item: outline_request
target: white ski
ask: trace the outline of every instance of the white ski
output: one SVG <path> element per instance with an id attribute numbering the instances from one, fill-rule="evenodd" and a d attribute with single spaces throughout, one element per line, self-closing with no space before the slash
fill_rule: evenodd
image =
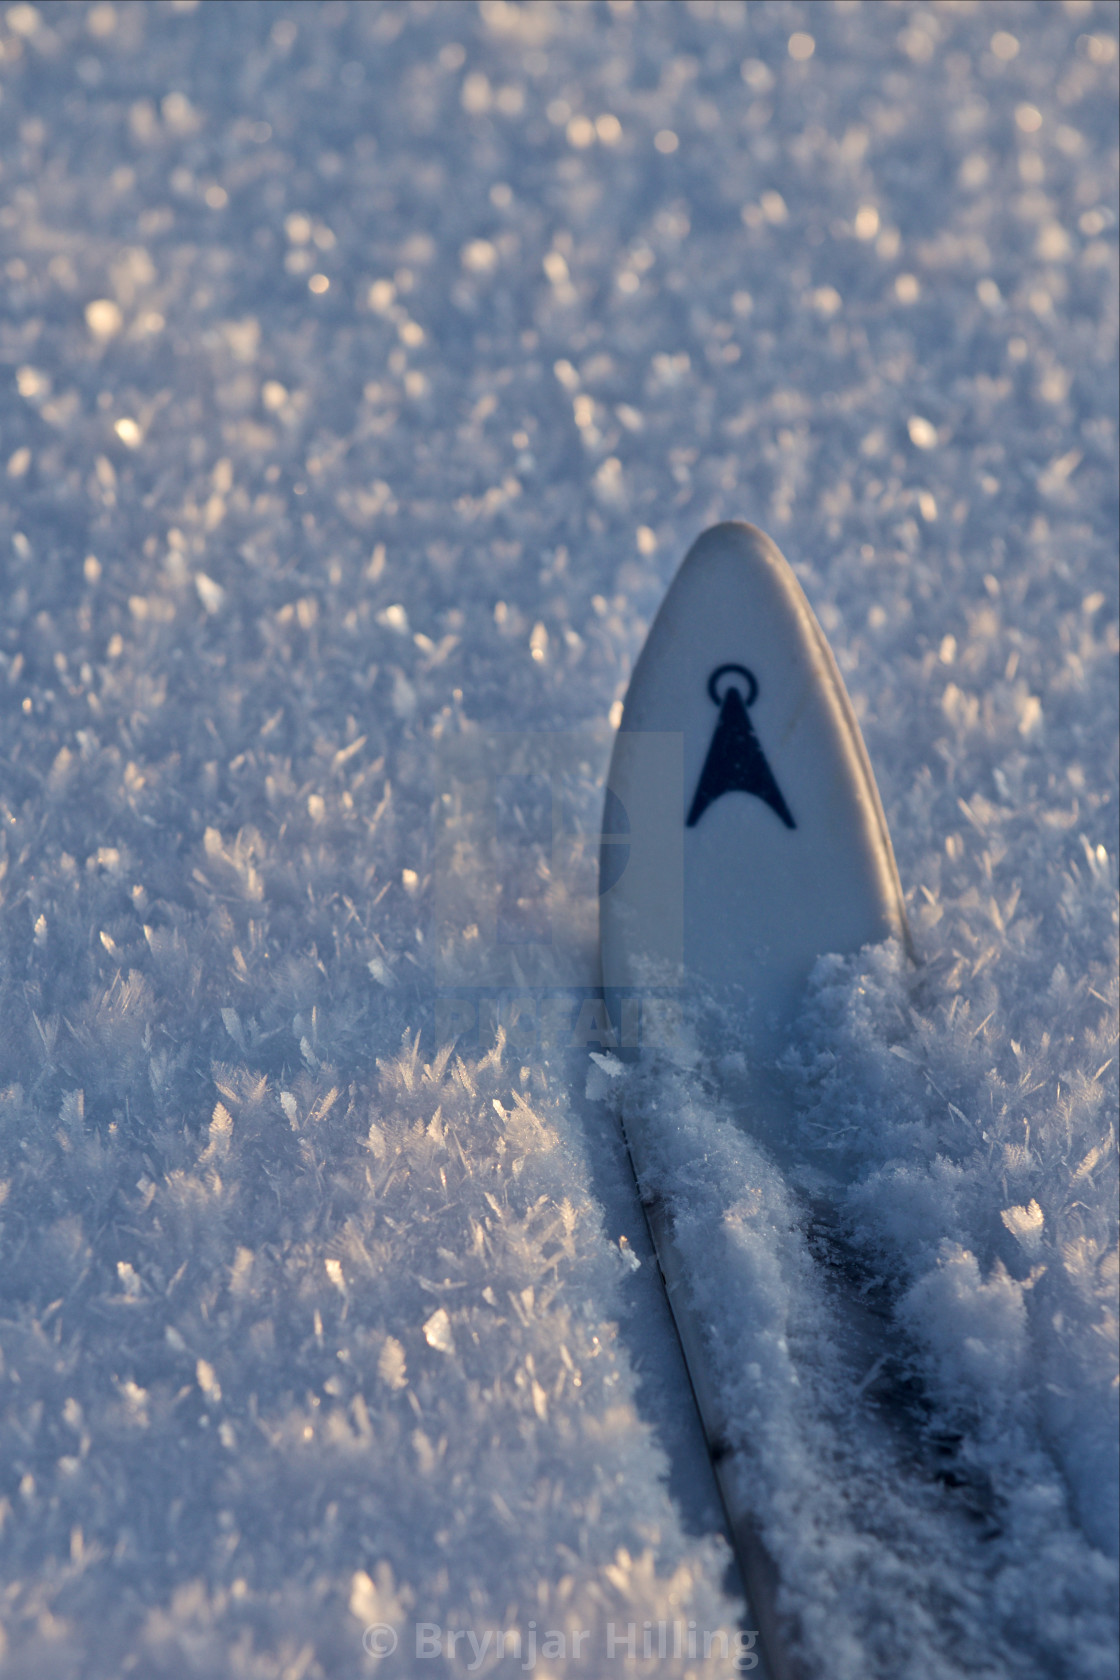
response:
<path id="1" fill-rule="evenodd" d="M 672 1046 L 673 1004 L 708 994 L 735 1010 L 737 1048 L 746 1059 L 745 1108 L 773 1136 L 790 1101 L 775 1063 L 790 1034 L 811 967 L 824 952 L 847 953 L 894 935 L 909 944 L 897 867 L 868 756 L 837 665 L 793 571 L 769 538 L 749 524 L 727 523 L 707 530 L 691 548 L 665 598 L 633 673 L 610 766 L 600 876 L 602 982 L 625 1056 L 640 1056 L 642 1045 Z M 703 1324 L 696 1315 L 674 1227 L 673 1195 L 660 1192 L 645 1197 L 647 1215 L 724 1503 L 766 1669 L 774 1680 L 796 1675 L 776 1610 L 773 1571 L 756 1531 Z M 640 1105 L 623 1115 L 628 1145 L 640 1185 L 658 1177 Z"/>

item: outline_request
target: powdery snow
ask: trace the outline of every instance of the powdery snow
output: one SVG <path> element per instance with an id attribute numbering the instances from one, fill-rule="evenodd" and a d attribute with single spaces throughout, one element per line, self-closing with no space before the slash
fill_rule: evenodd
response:
<path id="1" fill-rule="evenodd" d="M 1103 1675 L 1115 1661 L 1116 11 L 1106 4 L 1030 5 L 104 4 L 11 4 L 0 19 L 0 427 L 0 1665 L 9 1677 L 414 1675 L 622 1673 L 632 1623 L 635 1672 L 733 1674 L 739 1604 L 614 1113 L 617 1098 L 662 1103 L 665 1171 L 685 1194 L 698 1312 L 735 1332 L 719 1354 L 786 1604 L 816 1671 L 858 1676 Z M 733 1031 L 698 1020 L 699 1060 L 607 1078 L 594 1064 L 594 858 L 610 727 L 649 619 L 690 540 L 729 516 L 765 527 L 789 556 L 836 650 L 879 777 L 923 966 L 887 949 L 820 965 L 785 1063 L 798 1115 L 792 1133 L 766 1137 L 742 1110 Z M 966 1484 L 958 1505 L 935 1492 L 863 1410 L 829 1245 L 897 1336 Z M 503 778 L 489 827 L 463 790 L 474 762 Z M 524 742 L 547 733 L 551 789 Z M 482 1017 L 448 1055 L 438 1037 Z"/>

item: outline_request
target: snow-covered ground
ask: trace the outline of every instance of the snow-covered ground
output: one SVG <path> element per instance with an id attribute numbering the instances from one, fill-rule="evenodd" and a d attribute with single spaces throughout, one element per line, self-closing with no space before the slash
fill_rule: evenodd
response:
<path id="1" fill-rule="evenodd" d="M 10 4 L 0 17 L 0 1663 L 3 1680 L 444 1675 L 733 1675 L 742 1638 L 731 1561 L 618 1128 L 617 1102 L 661 1103 L 668 1188 L 686 1187 L 698 1309 L 718 1334 L 760 1518 L 809 1674 L 863 1678 L 1111 1676 L 1116 1657 L 1116 6 L 1065 4 L 319 4 Z M 793 1136 L 759 1137 L 737 1105 L 735 1047 L 612 1077 L 592 1061 L 597 824 L 612 721 L 650 617 L 690 540 L 729 516 L 767 528 L 793 563 L 837 653 L 879 775 L 922 967 L 889 948 L 820 964 L 785 1065 L 799 1104 Z M 812 1202 L 895 1328 L 966 1488 L 911 1501 L 858 1419 L 805 1213 Z"/>

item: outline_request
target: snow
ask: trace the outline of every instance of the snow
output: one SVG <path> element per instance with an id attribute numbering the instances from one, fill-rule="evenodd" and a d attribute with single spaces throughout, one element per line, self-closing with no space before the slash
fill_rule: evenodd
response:
<path id="1" fill-rule="evenodd" d="M 0 388 L 0 1664 L 6 1677 L 514 1674 L 540 1674 L 621 1673 L 632 1623 L 635 1673 L 734 1674 L 740 1603 L 614 1110 L 638 1102 L 660 1115 L 661 1158 L 766 1538 L 811 1672 L 858 1676 L 1111 1675 L 1116 1649 L 1116 13 L 1109 5 L 278 5 L 100 4 L 12 4 L 2 15 Z M 836 651 L 881 784 L 921 965 L 889 947 L 820 963 L 783 1063 L 797 1118 L 781 1137 L 744 1112 L 733 1028 L 695 1018 L 696 1056 L 605 1074 L 593 995 L 596 837 L 611 727 L 649 620 L 687 544 L 711 521 L 757 522 L 789 556 Z M 954 1502 L 869 1427 L 844 1316 L 805 1212 L 818 1210 L 911 1364 L 966 1487 Z"/>

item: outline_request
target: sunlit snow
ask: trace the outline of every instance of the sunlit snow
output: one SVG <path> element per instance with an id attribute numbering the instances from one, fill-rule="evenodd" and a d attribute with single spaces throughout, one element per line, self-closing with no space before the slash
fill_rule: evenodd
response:
<path id="1" fill-rule="evenodd" d="M 1116 7 L 1107 4 L 507 3 L 50 4 L 0 14 L 0 1667 L 6 1680 L 468 1674 L 732 1676 L 754 1653 L 618 1119 L 632 1104 L 659 1115 L 659 1189 L 669 1195 L 800 1661 L 838 1680 L 1100 1680 L 1115 1673 L 1117 1624 L 1116 1127 Z M 730 517 L 766 528 L 789 557 L 836 652 L 881 785 L 921 965 L 890 947 L 819 963 L 782 1063 L 797 1120 L 778 1137 L 749 1111 L 732 1023 L 685 1008 L 679 1051 L 619 1070 L 595 993 L 595 890 L 604 772 L 629 673 L 675 565 L 704 526 Z M 926 1427 L 912 1458 L 867 1422 L 879 1370 L 846 1340 L 853 1277 L 921 1392 Z M 952 1487 L 921 1457 L 942 1440 Z"/>

